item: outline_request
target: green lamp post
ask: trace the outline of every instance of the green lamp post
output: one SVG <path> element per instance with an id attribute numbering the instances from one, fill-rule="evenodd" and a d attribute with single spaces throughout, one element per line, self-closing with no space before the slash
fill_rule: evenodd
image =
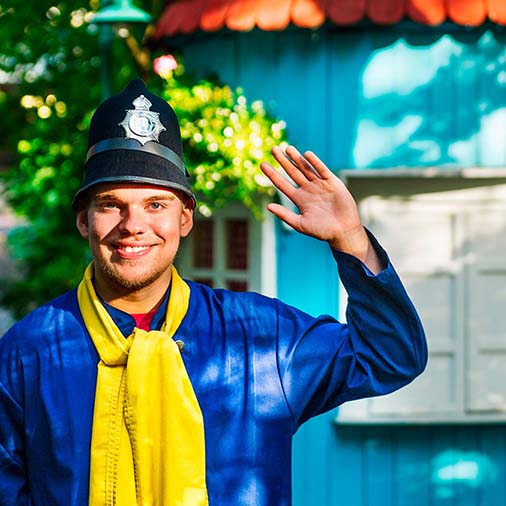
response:
<path id="1" fill-rule="evenodd" d="M 113 37 L 113 26 L 133 24 L 147 24 L 152 20 L 152 16 L 143 10 L 133 5 L 131 0 L 110 0 L 102 2 L 104 5 L 95 15 L 93 22 L 101 26 L 100 39 L 103 79 L 103 97 L 107 99 L 111 94 L 112 68 L 111 53 Z"/>
<path id="2" fill-rule="evenodd" d="M 94 18 L 95 23 L 111 24 L 126 23 L 141 23 L 148 24 L 152 19 L 150 14 L 137 7 L 132 4 L 131 0 L 112 0 L 109 4 L 105 6 L 97 12 Z"/>

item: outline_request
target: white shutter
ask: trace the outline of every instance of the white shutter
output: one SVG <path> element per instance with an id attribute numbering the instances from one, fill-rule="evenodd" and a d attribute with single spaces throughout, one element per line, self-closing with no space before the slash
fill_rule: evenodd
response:
<path id="1" fill-rule="evenodd" d="M 491 202 L 483 208 L 469 214 L 469 233 L 468 237 L 470 258 L 469 263 L 469 367 L 466 378 L 468 388 L 467 409 L 476 412 L 506 412 L 506 201 L 501 207 Z"/>
<path id="2" fill-rule="evenodd" d="M 462 345 L 462 330 L 458 323 L 461 319 L 463 300 L 461 263 L 458 258 L 458 221 L 452 208 L 443 203 L 407 201 L 403 199 L 382 199 L 378 197 L 372 197 L 360 202 L 360 209 L 364 222 L 378 238 L 387 251 L 422 319 L 429 340 L 429 360 L 426 372 L 408 386 L 390 395 L 359 401 L 367 404 L 367 415 L 374 418 L 432 416 L 456 413 L 461 409 L 462 397 L 460 386 L 455 384 L 455 377 L 460 373 L 463 366 Z M 351 405 L 342 407 L 340 415 L 345 417 Z"/>
<path id="3" fill-rule="evenodd" d="M 364 223 L 368 225 L 388 252 L 421 317 L 428 339 L 429 361 L 426 371 L 410 385 L 390 395 L 348 403 L 340 407 L 337 422 L 388 422 L 433 420 L 443 422 L 506 421 L 506 185 L 504 172 L 479 169 L 461 172 L 465 177 L 450 176 L 443 171 L 435 173 L 446 177 L 408 177 L 404 174 L 398 177 L 360 177 L 348 179 L 348 183 L 357 200 Z"/>

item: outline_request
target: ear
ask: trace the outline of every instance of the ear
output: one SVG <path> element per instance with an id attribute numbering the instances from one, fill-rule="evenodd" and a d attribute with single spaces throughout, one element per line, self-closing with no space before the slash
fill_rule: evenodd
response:
<path id="1" fill-rule="evenodd" d="M 180 236 L 185 238 L 189 234 L 192 229 L 193 225 L 193 206 L 188 205 L 184 204 L 182 209 L 180 225 Z"/>
<path id="2" fill-rule="evenodd" d="M 87 209 L 83 208 L 77 212 L 76 219 L 76 226 L 80 234 L 83 238 L 87 239 L 89 235 L 88 216 Z"/>

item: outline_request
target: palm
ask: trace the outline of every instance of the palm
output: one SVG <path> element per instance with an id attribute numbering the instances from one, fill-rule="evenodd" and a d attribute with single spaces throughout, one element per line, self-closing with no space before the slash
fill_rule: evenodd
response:
<path id="1" fill-rule="evenodd" d="M 323 162 L 312 152 L 306 152 L 303 157 L 294 147 L 289 147 L 285 153 L 279 148 L 273 148 L 273 155 L 283 168 L 286 174 L 290 179 L 284 177 L 267 163 L 262 163 L 262 169 L 266 175 L 280 191 L 290 199 L 299 210 L 298 214 L 279 204 L 269 204 L 268 209 L 282 220 L 299 232 L 323 240 L 335 243 L 339 243 L 345 235 L 361 225 L 355 201 L 341 180 L 331 172 Z"/>

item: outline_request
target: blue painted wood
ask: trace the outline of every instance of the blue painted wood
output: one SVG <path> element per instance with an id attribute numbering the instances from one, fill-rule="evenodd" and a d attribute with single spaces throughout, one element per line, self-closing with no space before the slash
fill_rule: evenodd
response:
<path id="1" fill-rule="evenodd" d="M 430 494 L 431 504 L 436 504 L 441 505 L 452 504 L 455 496 L 455 489 L 458 485 L 458 481 L 455 478 L 456 465 L 458 464 L 459 458 L 455 440 L 455 428 L 451 427 L 442 427 L 437 430 L 431 431 L 430 447 L 431 453 L 429 457 L 430 466 Z"/>
<path id="2" fill-rule="evenodd" d="M 295 465 L 292 479 L 293 481 L 292 493 L 294 497 L 293 504 L 324 504 L 328 497 L 328 488 L 330 469 L 326 461 L 328 457 L 328 445 L 330 442 L 330 422 L 328 414 L 312 420 L 315 423 L 307 424 L 300 429 L 296 439 L 299 445 L 295 445 L 294 458 Z M 306 459 L 308 454 L 319 455 L 319 460 L 315 468 L 315 462 Z"/>
<path id="3" fill-rule="evenodd" d="M 202 75 L 212 71 L 234 87 L 241 86 L 251 100 L 261 98 L 275 113 L 287 121 L 291 140 L 297 144 L 317 150 L 334 168 L 450 165 L 465 166 L 504 166 L 506 162 L 506 148 L 493 140 L 494 135 L 499 138 L 505 115 L 504 100 L 506 89 L 504 78 L 506 50 L 499 31 L 462 32 L 458 37 L 447 34 L 426 35 L 422 33 L 397 30 L 318 32 L 290 31 L 281 33 L 262 33 L 258 31 L 233 36 L 229 34 L 206 38 L 204 43 L 186 44 L 187 66 Z"/>
<path id="4" fill-rule="evenodd" d="M 343 504 L 345 500 L 349 506 L 364 506 L 365 502 L 366 487 L 364 485 L 367 479 L 367 467 L 365 463 L 365 451 L 362 444 L 363 438 L 362 428 L 358 427 L 353 428 L 354 438 L 346 437 L 346 433 L 350 429 L 333 425 L 331 418 L 327 420 L 331 431 L 326 458 L 326 465 L 331 472 L 328 480 L 326 500 L 328 504 Z M 304 504 L 300 501 L 293 504 L 299 506 Z M 316 460 L 319 456 L 312 456 L 312 462 Z M 306 465 L 311 466 L 311 460 Z M 315 504 L 310 501 L 305 504 Z M 296 440 L 294 447 L 298 444 Z"/>
<path id="5" fill-rule="evenodd" d="M 485 468 L 483 473 L 480 477 L 480 490 L 479 499 L 481 504 L 486 504 L 495 505 L 506 504 L 506 481 L 504 478 L 506 471 L 506 431 L 504 426 L 489 428 L 485 431 L 477 429 L 481 434 L 479 445 L 477 449 L 481 454 L 485 456 L 483 464 Z"/>
<path id="6" fill-rule="evenodd" d="M 336 426 L 333 441 L 326 454 L 334 456 L 326 465 L 335 471 L 334 479 L 330 478 L 325 502 L 319 504 L 366 506 L 499 506 L 505 503 L 504 462 L 505 427 L 477 426 L 452 427 L 448 426 L 396 427 Z M 293 504 L 318 504 L 305 497 L 298 503 L 298 496 Z M 307 452 L 304 463 L 305 469 L 310 469 Z M 311 445 L 305 435 L 304 444 L 307 450 Z M 325 458 L 320 453 L 320 462 L 324 464 Z"/>
<path id="7" fill-rule="evenodd" d="M 238 34 L 220 33 L 184 43 L 185 65 L 203 77 L 212 70 L 233 87 L 242 86 L 249 100 L 262 99 L 274 114 L 287 122 L 290 141 L 303 149 L 314 149 L 333 169 L 369 167 L 378 169 L 399 166 L 506 166 L 506 33 L 498 29 L 455 30 L 452 34 L 439 29 L 399 27 L 305 31 L 291 30 L 280 33 L 251 32 Z M 506 426 L 409 426 L 375 427 L 334 425 L 332 412 L 316 418 L 300 429 L 294 440 L 293 479 L 293 506 L 504 506 L 506 499 Z M 335 279 L 328 274 L 336 269 L 325 245 L 289 232 L 278 225 L 278 293 L 281 298 L 313 314 L 323 312 L 337 314 L 338 295 Z"/>
<path id="8" fill-rule="evenodd" d="M 429 446 L 427 442 L 429 439 L 429 429 L 425 427 L 416 428 L 416 438 L 413 429 L 391 430 L 395 435 L 395 450 L 393 447 L 393 456 L 395 463 L 395 474 L 392 475 L 395 493 L 395 500 L 392 504 L 399 505 L 428 506 L 432 503 L 429 501 L 430 481 L 430 469 Z"/>
<path id="9" fill-rule="evenodd" d="M 391 477 L 393 476 L 392 459 L 393 455 L 392 432 L 388 432 L 382 431 L 381 427 L 372 427 L 367 432 L 363 431 L 364 459 L 364 478 L 363 482 L 364 492 L 364 504 L 374 506 L 378 506 L 388 504 L 392 504 L 392 482 Z M 381 491 L 380 495 L 377 491 Z"/>

